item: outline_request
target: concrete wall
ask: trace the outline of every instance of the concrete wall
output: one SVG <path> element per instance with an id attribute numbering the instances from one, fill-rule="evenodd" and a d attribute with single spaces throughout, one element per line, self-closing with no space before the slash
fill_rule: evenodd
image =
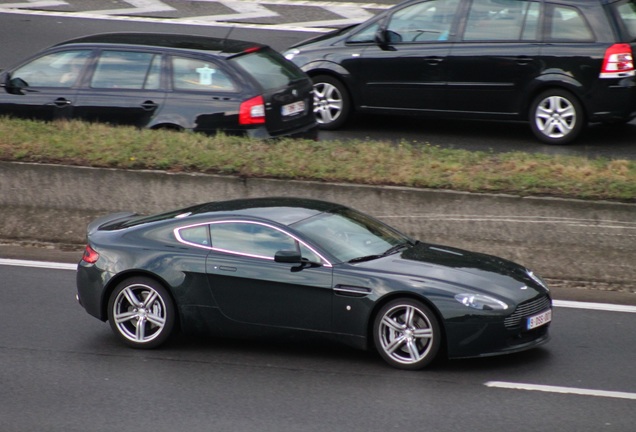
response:
<path id="1" fill-rule="evenodd" d="M 525 198 L 508 195 L 475 194 L 406 188 L 260 179 L 242 179 L 237 177 L 145 171 L 136 171 L 0 162 L 0 238 L 24 241 L 41 241 L 79 244 L 84 242 L 86 223 L 99 215 L 122 210 L 130 210 L 147 214 L 202 202 L 243 197 L 282 196 L 310 197 L 342 203 L 375 216 L 423 241 L 446 244 L 498 255 L 523 263 L 549 278 L 631 284 L 636 278 L 636 204 L 630 204 L 544 198 Z"/>

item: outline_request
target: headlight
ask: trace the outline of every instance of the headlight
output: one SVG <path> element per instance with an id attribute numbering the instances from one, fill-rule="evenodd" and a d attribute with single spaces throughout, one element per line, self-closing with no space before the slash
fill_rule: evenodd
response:
<path id="1" fill-rule="evenodd" d="M 502 301 L 496 299 L 485 295 L 477 294 L 456 294 L 455 299 L 459 302 L 469 307 L 480 310 L 485 310 L 489 311 L 498 310 L 504 310 L 508 309 L 508 305 Z"/>
<path id="2" fill-rule="evenodd" d="M 290 49 L 284 53 L 284 56 L 286 59 L 291 61 L 296 55 L 300 53 L 300 50 L 298 49 Z"/>

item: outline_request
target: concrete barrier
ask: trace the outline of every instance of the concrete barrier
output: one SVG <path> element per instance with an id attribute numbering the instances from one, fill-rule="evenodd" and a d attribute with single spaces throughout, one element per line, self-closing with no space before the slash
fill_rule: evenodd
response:
<path id="1" fill-rule="evenodd" d="M 0 238 L 22 241 L 40 241 L 77 244 L 84 243 L 86 224 L 97 216 L 116 211 L 129 210 L 147 214 L 202 202 L 246 197 L 279 196 L 309 197 L 342 203 L 377 217 L 423 241 L 446 244 L 501 256 L 520 262 L 548 278 L 633 285 L 636 278 L 636 204 L 485 194 L 477 194 L 409 188 L 279 180 L 151 171 L 133 171 L 52 165 L 0 162 Z"/>

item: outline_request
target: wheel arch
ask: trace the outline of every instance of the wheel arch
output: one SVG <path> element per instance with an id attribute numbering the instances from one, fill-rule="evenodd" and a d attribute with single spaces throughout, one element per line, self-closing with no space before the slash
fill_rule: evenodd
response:
<path id="1" fill-rule="evenodd" d="M 570 92 L 582 106 L 584 111 L 585 119 L 589 118 L 589 110 L 584 98 L 583 94 L 585 87 L 584 85 L 567 74 L 561 73 L 551 73 L 539 77 L 529 85 L 524 93 L 525 95 L 523 102 L 521 114 L 525 120 L 529 117 L 531 108 L 534 101 L 538 95 L 550 89 L 563 90 Z"/>
<path id="2" fill-rule="evenodd" d="M 447 345 L 447 334 L 444 320 L 440 311 L 432 301 L 426 297 L 412 292 L 405 291 L 401 292 L 393 292 L 384 296 L 376 302 L 369 316 L 369 318 L 366 331 L 367 331 L 368 348 L 371 349 L 375 348 L 375 341 L 373 335 L 373 328 L 375 320 L 381 308 L 388 303 L 397 299 L 409 299 L 421 302 L 429 308 L 433 312 L 442 332 L 440 352 L 445 354 Z"/>
<path id="3" fill-rule="evenodd" d="M 136 277 L 143 277 L 154 281 L 162 286 L 168 293 L 174 305 L 176 315 L 174 323 L 180 326 L 179 308 L 175 300 L 175 297 L 168 283 L 156 274 L 143 270 L 129 270 L 118 274 L 109 280 L 103 292 L 100 313 L 100 319 L 107 322 L 108 312 L 108 303 L 111 296 L 115 289 L 122 281 Z"/>
<path id="4" fill-rule="evenodd" d="M 326 61 L 321 61 L 319 62 L 315 62 L 304 65 L 301 69 L 312 79 L 317 76 L 324 75 L 329 76 L 340 81 L 346 90 L 352 102 L 352 110 L 355 110 L 359 99 L 357 90 L 355 86 L 356 85 L 351 75 L 348 70 L 338 64 Z"/>

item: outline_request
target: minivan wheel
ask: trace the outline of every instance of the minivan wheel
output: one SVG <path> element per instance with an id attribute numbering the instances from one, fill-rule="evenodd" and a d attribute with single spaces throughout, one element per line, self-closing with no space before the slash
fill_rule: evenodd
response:
<path id="1" fill-rule="evenodd" d="M 373 333 L 375 346 L 379 354 L 388 364 L 399 369 L 416 370 L 423 368 L 431 363 L 438 354 L 441 344 L 441 329 L 435 314 L 426 305 L 416 300 L 405 298 L 391 301 L 380 309 L 374 320 Z"/>
<path id="2" fill-rule="evenodd" d="M 121 341 L 132 347 L 149 349 L 157 347 L 163 343 L 170 337 L 175 325 L 176 311 L 172 300 L 168 292 L 162 285 L 151 279 L 140 277 L 133 277 L 120 283 L 111 294 L 108 305 L 108 318 L 111 328 Z"/>
<path id="3" fill-rule="evenodd" d="M 351 110 L 351 105 L 350 98 L 347 91 L 342 82 L 337 79 L 327 75 L 320 75 L 312 78 L 314 86 L 314 112 L 320 128 L 327 130 L 333 130 L 342 126 L 347 119 Z"/>
<path id="4" fill-rule="evenodd" d="M 575 96 L 567 91 L 559 89 L 552 89 L 543 92 L 535 98 L 532 104 L 530 112 L 530 122 L 531 128 L 536 137 L 543 142 L 549 144 L 557 145 L 570 143 L 577 138 L 584 126 L 585 122 L 585 116 L 581 105 Z"/>

